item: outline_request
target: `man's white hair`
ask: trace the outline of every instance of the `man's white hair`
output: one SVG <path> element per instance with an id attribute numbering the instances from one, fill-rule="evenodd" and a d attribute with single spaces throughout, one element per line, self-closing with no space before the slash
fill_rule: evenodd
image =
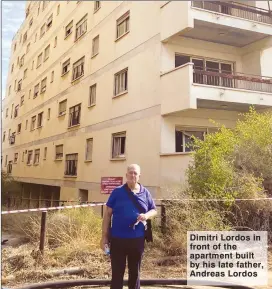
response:
<path id="1" fill-rule="evenodd" d="M 131 164 L 127 167 L 127 171 L 130 171 L 132 169 L 136 169 L 140 174 L 140 170 L 141 170 L 139 165 L 137 164 Z"/>

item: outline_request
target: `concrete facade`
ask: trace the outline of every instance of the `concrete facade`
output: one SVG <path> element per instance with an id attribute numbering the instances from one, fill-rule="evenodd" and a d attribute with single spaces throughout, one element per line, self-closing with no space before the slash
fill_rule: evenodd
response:
<path id="1" fill-rule="evenodd" d="M 209 118 L 233 128 L 241 111 L 246 111 L 251 104 L 259 110 L 271 109 L 272 103 L 272 42 L 272 20 L 268 13 L 268 1 L 242 1 L 252 6 L 203 6 L 195 5 L 190 1 L 150 1 L 146 2 L 128 1 L 26 1 L 26 19 L 13 39 L 6 94 L 2 107 L 3 113 L 2 144 L 2 170 L 11 169 L 11 174 L 20 182 L 60 187 L 60 200 L 76 200 L 86 192 L 89 201 L 102 201 L 108 197 L 100 193 L 101 177 L 125 177 L 126 165 L 137 162 L 142 168 L 141 182 L 151 190 L 155 197 L 165 196 L 164 187 L 185 182 L 185 172 L 190 160 L 190 153 L 184 149 L 188 134 L 195 132 L 208 133 L 215 129 Z M 231 75 L 251 74 L 245 78 L 228 80 L 224 74 L 224 67 L 231 67 Z M 199 72 L 198 79 L 195 69 L 197 59 L 205 64 L 202 70 L 220 73 L 216 75 Z M 182 137 L 183 152 L 177 149 L 177 129 Z M 184 64 L 176 66 L 177 54 L 189 60 Z M 95 98 L 90 99 L 92 89 L 96 89 Z M 73 108 L 80 104 L 80 115 Z M 70 62 L 67 72 L 63 64 Z M 87 139 L 92 139 L 89 144 L 87 153 Z M 209 65 L 216 68 L 209 71 Z M 77 39 L 78 32 L 83 34 Z M 32 150 L 31 160 L 29 155 Z"/>

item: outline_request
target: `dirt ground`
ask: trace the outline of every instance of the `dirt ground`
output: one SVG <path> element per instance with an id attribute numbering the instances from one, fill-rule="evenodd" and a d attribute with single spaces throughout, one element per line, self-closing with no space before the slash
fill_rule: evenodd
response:
<path id="1" fill-rule="evenodd" d="M 20 241 L 17 236 L 3 234 L 2 239 L 9 239 L 7 245 L 2 246 L 2 253 L 5 257 L 1 260 L 5 260 L 11 256 L 9 261 L 14 263 L 13 271 L 9 270 L 9 274 L 5 274 L 5 264 L 2 262 L 2 285 L 6 288 L 14 288 L 28 284 L 57 280 L 90 279 L 110 279 L 111 272 L 110 263 L 110 259 L 98 252 L 91 253 L 80 256 L 79 255 L 77 260 L 84 260 L 80 263 L 71 261 L 69 265 L 70 268 L 78 267 L 83 268 L 83 273 L 80 275 L 69 275 L 55 276 L 48 272 L 53 269 L 62 269 L 59 266 L 55 267 L 46 260 L 38 256 L 40 265 L 36 266 L 30 263 L 28 269 L 26 265 L 29 260 L 26 252 L 31 252 L 30 254 L 34 259 L 35 251 L 29 251 L 29 248 L 27 244 L 19 247 Z M 162 256 L 161 252 L 152 248 L 151 250 L 146 250 L 143 260 L 141 274 L 141 279 L 155 279 L 159 278 L 166 279 L 179 279 L 186 278 L 186 260 L 180 256 Z M 269 280 L 267 286 L 255 286 L 256 289 L 272 289 L 272 250 L 269 255 Z M 210 287 L 196 286 L 185 286 L 187 288 L 201 289 Z M 11 253 L 17 250 L 21 256 L 11 255 Z M 178 288 L 182 288 L 183 286 L 168 286 L 166 287 Z M 145 287 L 146 289 L 163 288 L 161 287 Z M 128 279 L 127 270 L 125 274 L 125 279 Z M 109 287 L 98 287 L 105 289 Z M 44 262 L 44 267 L 40 264 Z M 21 267 L 19 269 L 18 265 L 19 263 Z M 22 254 L 23 251 L 25 255 Z"/>

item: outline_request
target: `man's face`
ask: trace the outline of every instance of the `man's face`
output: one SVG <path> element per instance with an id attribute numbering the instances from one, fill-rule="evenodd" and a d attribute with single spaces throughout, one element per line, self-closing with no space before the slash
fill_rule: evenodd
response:
<path id="1" fill-rule="evenodd" d="M 137 168 L 131 167 L 133 168 L 128 169 L 127 173 L 126 174 L 127 182 L 131 184 L 135 184 L 139 181 L 140 175 L 139 169 Z"/>

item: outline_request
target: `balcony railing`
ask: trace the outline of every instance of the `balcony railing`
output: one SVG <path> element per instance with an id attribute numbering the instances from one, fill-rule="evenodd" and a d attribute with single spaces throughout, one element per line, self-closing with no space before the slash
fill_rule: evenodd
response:
<path id="1" fill-rule="evenodd" d="M 272 93 L 272 78 L 266 77 L 249 75 L 241 73 L 233 72 L 224 72 L 212 71 L 212 69 L 206 69 L 195 67 L 193 75 L 193 82 L 195 83 L 216 86 L 248 90 L 265 92 L 268 93 Z"/>
<path id="2" fill-rule="evenodd" d="M 192 6 L 195 7 L 211 11 L 218 12 L 223 14 L 230 15 L 238 17 L 249 20 L 266 23 L 268 24 L 272 24 L 272 15 L 270 11 L 256 7 L 243 4 L 234 2 L 211 1 L 192 1 Z"/>

